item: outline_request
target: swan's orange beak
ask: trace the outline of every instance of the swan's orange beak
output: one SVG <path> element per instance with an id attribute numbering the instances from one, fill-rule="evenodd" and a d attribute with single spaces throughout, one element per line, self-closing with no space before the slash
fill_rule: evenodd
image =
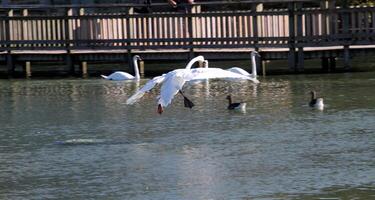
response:
<path id="1" fill-rule="evenodd" d="M 158 113 L 161 114 L 163 113 L 163 106 L 162 108 L 161 104 L 159 104 L 157 110 Z"/>

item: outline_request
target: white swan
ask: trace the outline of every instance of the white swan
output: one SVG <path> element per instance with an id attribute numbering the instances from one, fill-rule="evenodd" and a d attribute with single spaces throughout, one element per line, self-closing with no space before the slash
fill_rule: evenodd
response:
<path id="1" fill-rule="evenodd" d="M 309 103 L 309 106 L 318 110 L 323 110 L 324 108 L 323 98 L 317 98 L 316 96 L 316 92 L 314 91 L 309 92 L 311 93 L 311 99 Z"/>
<path id="2" fill-rule="evenodd" d="M 252 73 L 251 74 L 244 70 L 244 69 L 237 67 L 233 67 L 226 70 L 243 75 L 248 76 L 254 78 L 258 77 L 257 76 L 256 58 L 256 56 L 260 57 L 260 54 L 256 51 L 252 51 L 251 54 Z"/>
<path id="3" fill-rule="evenodd" d="M 154 78 L 150 80 L 140 89 L 127 100 L 127 104 L 133 104 L 139 99 L 147 92 L 151 90 L 153 88 L 158 84 L 162 83 L 165 79 L 167 74 L 162 74 L 164 75 L 154 77 Z M 185 69 L 189 69 L 190 70 L 194 63 L 195 64 L 197 62 L 204 62 L 204 57 L 202 56 L 198 56 L 188 61 L 190 62 L 186 65 Z M 173 71 L 180 70 L 185 70 L 183 69 L 177 69 Z"/>
<path id="4" fill-rule="evenodd" d="M 135 76 L 132 75 L 128 73 L 120 71 L 117 71 L 109 75 L 110 76 L 101 75 L 101 77 L 107 80 L 121 81 L 124 80 L 139 80 L 140 78 L 139 70 L 138 65 L 138 61 L 142 60 L 141 59 L 140 56 L 136 55 L 133 58 L 133 64 L 135 75 Z"/>
<path id="5" fill-rule="evenodd" d="M 224 78 L 234 80 L 249 80 L 255 83 L 260 82 L 255 78 L 246 76 L 236 73 L 218 68 L 198 68 L 192 69 L 188 68 L 182 69 L 177 69 L 162 75 L 151 80 L 143 87 L 126 101 L 127 104 L 131 104 L 135 103 L 138 99 L 142 97 L 144 93 L 150 90 L 157 84 L 161 84 L 160 96 L 158 98 L 158 112 L 160 115 L 163 111 L 163 108 L 167 107 L 171 102 L 174 97 L 182 88 L 186 82 L 193 80 L 205 79 L 216 78 Z M 184 99 L 186 98 L 184 95 Z"/>

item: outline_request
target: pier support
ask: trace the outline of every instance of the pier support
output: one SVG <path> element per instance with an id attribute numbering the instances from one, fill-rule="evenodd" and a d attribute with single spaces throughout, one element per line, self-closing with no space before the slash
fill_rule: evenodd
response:
<path id="1" fill-rule="evenodd" d="M 143 79 L 145 70 L 144 62 L 142 59 L 139 64 L 140 77 L 141 76 Z"/>
<path id="2" fill-rule="evenodd" d="M 83 78 L 87 78 L 88 76 L 88 66 L 86 61 L 83 61 L 81 64 L 82 76 Z"/>
<path id="3" fill-rule="evenodd" d="M 327 72 L 329 72 L 329 59 L 326 57 L 322 57 L 321 59 L 322 71 Z"/>
<path id="4" fill-rule="evenodd" d="M 75 69 L 73 60 L 72 56 L 68 51 L 68 55 L 67 53 L 65 60 L 66 58 L 66 65 L 69 70 L 69 72 L 71 75 L 75 75 Z"/>
<path id="5" fill-rule="evenodd" d="M 32 74 L 31 69 L 31 62 L 29 61 L 28 60 L 25 64 L 25 74 L 26 78 L 30 78 Z"/>
<path id="6" fill-rule="evenodd" d="M 262 76 L 265 77 L 266 76 L 266 72 L 267 62 L 266 60 L 262 60 L 261 64 L 262 72 Z"/>
<path id="7" fill-rule="evenodd" d="M 134 70 L 132 59 L 132 55 L 130 50 L 128 50 L 127 57 L 128 70 L 133 74 L 135 73 Z"/>
<path id="8" fill-rule="evenodd" d="M 6 57 L 7 73 L 9 77 L 12 77 L 14 74 L 15 68 L 13 60 L 13 57 L 10 52 L 9 52 Z"/>
<path id="9" fill-rule="evenodd" d="M 330 64 L 330 71 L 332 72 L 336 70 L 336 58 L 335 57 L 331 57 L 329 58 Z"/>
<path id="10" fill-rule="evenodd" d="M 350 46 L 346 45 L 344 47 L 344 69 L 346 70 L 350 70 L 351 68 L 350 52 L 349 47 Z"/>

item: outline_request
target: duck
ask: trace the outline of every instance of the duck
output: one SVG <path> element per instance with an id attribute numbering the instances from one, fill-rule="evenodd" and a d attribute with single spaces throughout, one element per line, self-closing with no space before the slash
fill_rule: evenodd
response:
<path id="1" fill-rule="evenodd" d="M 104 75 L 101 75 L 101 77 L 107 80 L 119 81 L 126 80 L 136 80 L 136 81 L 140 80 L 140 77 L 138 65 L 138 61 L 140 61 L 142 60 L 140 56 L 139 55 L 135 55 L 133 58 L 133 65 L 135 74 L 134 76 L 128 73 L 121 71 L 117 71 L 113 73 L 108 76 Z"/>
<path id="2" fill-rule="evenodd" d="M 311 99 L 309 103 L 309 106 L 316 109 L 321 110 L 325 109 L 324 108 L 323 98 L 319 97 L 318 99 L 316 96 L 316 92 L 314 91 L 309 92 L 311 93 Z"/>
<path id="3" fill-rule="evenodd" d="M 230 110 L 243 110 L 243 112 L 246 108 L 246 103 L 244 102 L 240 102 L 234 103 L 233 104 L 231 95 L 229 95 L 225 98 L 228 100 L 228 105 L 227 109 Z"/>

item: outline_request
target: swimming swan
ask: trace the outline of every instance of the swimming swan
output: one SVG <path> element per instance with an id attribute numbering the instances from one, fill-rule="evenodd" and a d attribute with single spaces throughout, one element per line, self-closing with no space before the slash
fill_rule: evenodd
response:
<path id="1" fill-rule="evenodd" d="M 229 71 L 218 68 L 198 68 L 192 69 L 188 67 L 184 69 L 177 69 L 169 72 L 153 79 L 146 83 L 147 84 L 127 100 L 126 104 L 131 104 L 135 103 L 138 99 L 142 97 L 144 93 L 150 90 L 157 84 L 161 84 L 160 96 L 158 98 L 158 108 L 157 110 L 160 115 L 163 111 L 163 108 L 167 107 L 171 102 L 175 95 L 182 90 L 182 88 L 186 82 L 193 80 L 205 79 L 218 78 L 223 78 L 233 80 L 249 80 L 255 83 L 259 83 L 260 82 L 256 79 Z"/>
<path id="2" fill-rule="evenodd" d="M 324 108 L 323 98 L 317 98 L 316 96 L 316 92 L 314 91 L 309 92 L 311 93 L 311 99 L 309 103 L 309 106 L 319 110 L 323 110 Z"/>
<path id="3" fill-rule="evenodd" d="M 256 78 L 257 76 L 256 58 L 256 56 L 260 57 L 260 54 L 256 51 L 252 51 L 251 54 L 252 71 L 251 75 L 250 73 L 249 73 L 243 69 L 238 67 L 233 67 L 226 70 L 243 75 L 248 76 L 252 78 Z"/>
<path id="4" fill-rule="evenodd" d="M 136 54 L 133 58 L 133 64 L 134 68 L 135 76 L 132 75 L 128 73 L 120 71 L 117 71 L 109 75 L 110 76 L 101 75 L 101 77 L 107 80 L 121 81 L 124 80 L 139 80 L 140 78 L 139 70 L 138 65 L 138 61 L 139 61 L 143 60 L 137 55 Z"/>

